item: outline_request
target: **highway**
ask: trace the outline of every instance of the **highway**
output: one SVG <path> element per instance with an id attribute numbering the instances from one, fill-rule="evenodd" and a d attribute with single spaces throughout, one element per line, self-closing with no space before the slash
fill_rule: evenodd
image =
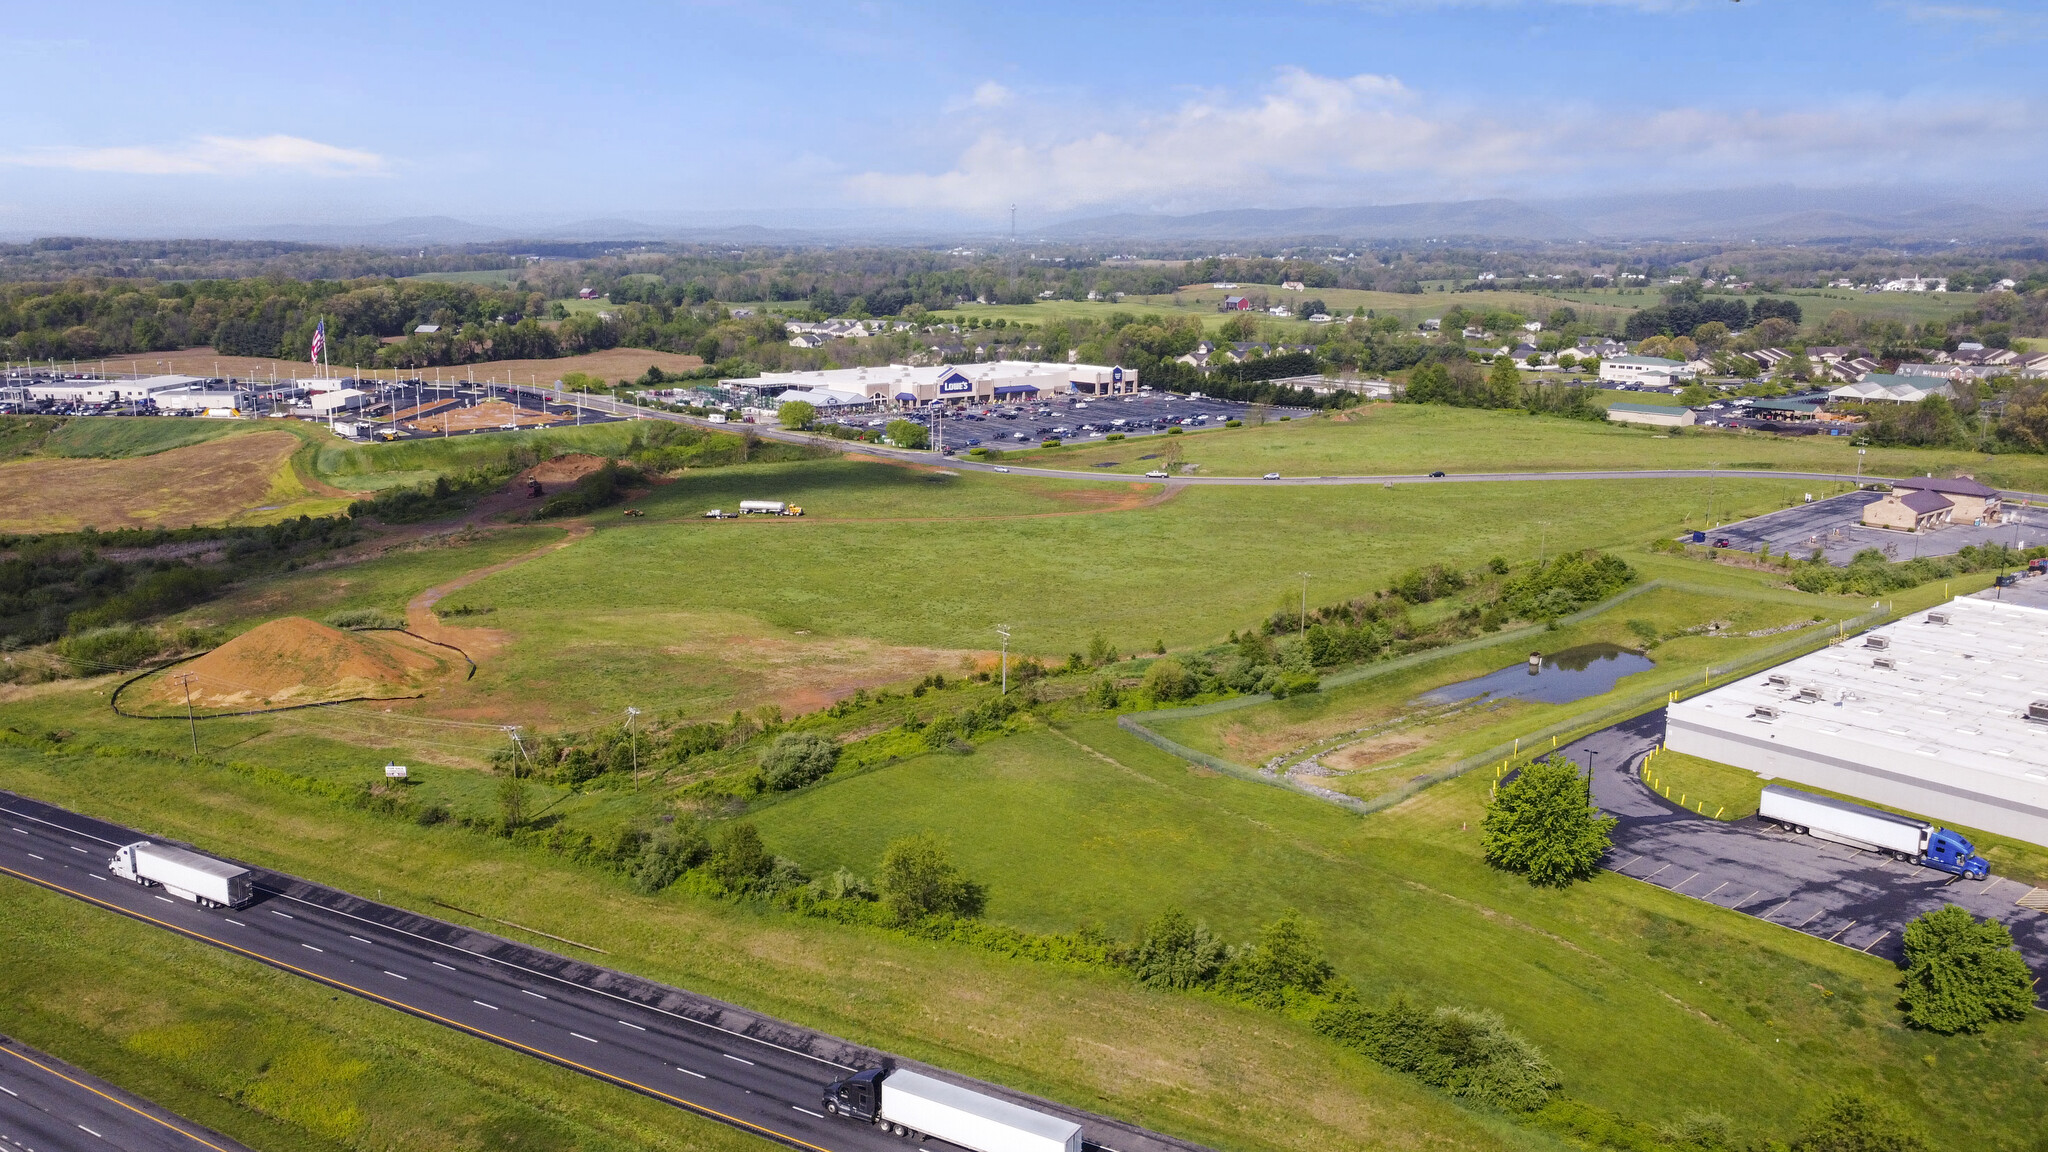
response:
<path id="1" fill-rule="evenodd" d="M 5 1037 L 0 1037 L 0 1147 L 13 1152 L 249 1152 L 243 1145 L 179 1117 L 68 1064 Z"/>
<path id="2" fill-rule="evenodd" d="M 900 1152 L 904 1142 L 872 1127 L 819 1114 L 824 1085 L 855 1070 L 886 1064 L 909 1067 L 1081 1123 L 1088 1143 L 1107 1152 L 1189 1152 L 1198 1146 L 897 1058 L 701 996 L 256 868 L 257 900 L 241 910 L 209 910 L 109 875 L 104 867 L 115 846 L 152 837 L 0 791 L 0 872 L 649 1096 L 782 1143 L 819 1152 Z"/>
<path id="3" fill-rule="evenodd" d="M 1171 486 L 1338 486 L 1573 481 L 1725 478 L 1892 484 L 1901 479 L 1876 475 L 1749 469 L 1638 469 L 1628 470 L 1496 471 L 1431 476 L 1424 474 L 1370 474 L 1280 477 L 1269 481 L 1260 477 L 1183 475 L 1152 480 Z M 724 432 L 751 431 L 762 438 L 963 471 L 1002 472 L 1020 475 L 1101 482 L 1144 482 L 1145 477 L 1126 473 L 993 464 L 876 444 L 859 444 L 767 425 L 714 424 L 702 419 L 596 396 L 584 396 L 581 403 L 611 415 L 686 423 Z M 2015 491 L 2003 493 L 2008 498 L 2048 503 L 2048 495 Z"/>

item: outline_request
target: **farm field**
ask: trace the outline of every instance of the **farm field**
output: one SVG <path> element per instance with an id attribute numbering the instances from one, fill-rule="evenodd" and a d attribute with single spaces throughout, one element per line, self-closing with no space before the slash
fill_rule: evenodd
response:
<path id="1" fill-rule="evenodd" d="M 114 459 L 60 458 L 18 459 L 0 464 L 0 532 L 72 532 L 89 525 L 101 529 L 224 523 L 260 523 L 289 516 L 337 512 L 347 501 L 310 493 L 293 468 L 292 459 L 303 440 L 288 430 L 256 427 L 241 435 L 224 436 L 138 456 Z M 94 428 L 87 430 L 114 452 L 156 435 L 155 429 Z"/>
<path id="2" fill-rule="evenodd" d="M 1181 437 L 1185 461 L 1200 464 L 1204 474 L 1246 476 L 1277 470 L 1288 476 L 1414 474 L 1440 469 L 1455 473 L 1669 468 L 1857 472 L 1858 453 L 1845 437 L 1780 437 L 1765 433 L 1686 429 L 1680 436 L 1666 436 L 1668 430 L 1621 426 L 1520 413 L 1379 402 L 1335 414 Z M 1862 474 L 1892 476 L 1967 471 L 1986 482 L 2037 492 L 2048 491 L 2048 457 L 1939 450 L 1871 447 L 1862 458 Z M 1141 473 L 1157 465 L 1141 455 L 1161 452 L 1164 442 L 1151 438 L 1112 444 L 1104 441 L 1005 454 L 1005 461 L 1068 468 L 1117 463 L 1100 471 Z M 1780 490 L 1821 493 L 1809 482 L 1785 481 Z M 1703 514 L 1706 494 L 1702 485 L 1699 514 Z"/>
<path id="3" fill-rule="evenodd" d="M 1171 902 L 1186 907 L 1234 940 L 1291 906 L 1318 921 L 1338 968 L 1373 996 L 1404 987 L 1423 1000 L 1494 1008 L 1548 1051 L 1572 1096 L 1651 1124 L 1703 1107 L 1733 1116 L 1744 1135 L 1782 1135 L 1811 1101 L 1842 1083 L 1880 1083 L 1934 1125 L 1985 1147 L 2022 1149 L 2045 1090 L 2029 1072 L 2048 1033 L 2041 1019 L 1979 1039 L 1947 1040 L 1895 1027 L 1889 964 L 1610 875 L 1560 895 L 1490 871 L 1478 860 L 1475 826 L 1487 781 L 1467 776 L 1366 821 L 1284 790 L 1199 773 L 1116 730 L 1106 717 L 1023 733 L 964 756 L 930 755 L 829 784 L 755 813 L 768 845 L 817 874 L 840 863 L 870 875 L 883 842 L 908 829 L 937 831 L 992 893 L 990 919 L 1048 931 L 1093 922 L 1121 935 Z M 1479 1149 L 1552 1147 L 1548 1139 L 1468 1110 L 1320 1044 L 1300 1024 L 1210 999 L 1146 992 L 1111 974 L 1009 960 L 957 946 L 918 943 L 672 892 L 655 898 L 633 896 L 620 878 L 455 828 L 381 819 L 239 771 L 194 764 L 173 784 L 151 765 L 182 736 L 170 726 L 120 731 L 80 714 L 70 748 L 53 753 L 0 744 L 0 785 L 432 912 L 434 898 L 598 944 L 614 964 L 938 1063 L 1102 1109 L 1224 1148 L 1387 1147 L 1442 1142 Z M 273 748 L 237 743 L 235 757 L 295 767 L 300 757 L 346 757 L 332 741 L 304 739 Z M 59 946 L 0 933 L 4 967 Z M 309 1026 L 367 1009 L 329 1005 Z M 0 722 L 29 720 L 20 703 L 0 707 Z M 1988 1099 L 1969 1088 L 1990 1081 L 2006 1088 Z M 490 1069 L 456 1068 L 502 1088 Z M 211 1050 L 202 1034 L 183 1060 Z"/>

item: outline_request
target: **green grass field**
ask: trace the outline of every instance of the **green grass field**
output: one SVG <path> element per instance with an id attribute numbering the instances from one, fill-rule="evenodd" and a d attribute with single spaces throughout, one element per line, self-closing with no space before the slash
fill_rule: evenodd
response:
<path id="1" fill-rule="evenodd" d="M 1763 433 L 1688 429 L 1674 437 L 1668 431 L 1504 412 L 1382 402 L 1338 414 L 1181 437 L 1184 459 L 1212 475 L 1259 475 L 1274 470 L 1290 476 L 1408 474 L 1440 469 L 1453 472 L 1542 471 L 1589 469 L 1723 468 L 1856 473 L 1859 456 L 1846 437 L 1787 438 Z M 1988 483 L 2048 492 L 2048 457 L 1872 447 L 1861 457 L 1863 474 L 1892 476 L 1967 471 Z M 1141 473 L 1157 465 L 1140 457 L 1164 451 L 1161 439 L 1119 442 L 1099 442 L 1009 454 L 1006 460 L 1067 468 L 1117 461 L 1108 471 Z M 1782 491 L 1821 494 L 1811 482 L 1785 481 Z M 1702 488 L 1698 502 L 1703 515 L 1706 493 Z"/>
<path id="2" fill-rule="evenodd" d="M 377 490 L 431 481 L 437 475 L 494 465 L 503 460 L 508 451 L 523 446 L 566 453 L 613 454 L 623 452 L 637 430 L 630 421 L 601 424 L 361 445 L 333 441 L 323 444 L 313 462 L 314 473 L 324 480 L 354 490 Z"/>
<path id="3" fill-rule="evenodd" d="M 417 281 L 472 284 L 490 287 L 505 287 L 518 282 L 523 270 L 494 269 L 485 270 L 418 273 L 401 279 Z"/>
<path id="4" fill-rule="evenodd" d="M 96 458 L 121 459 L 145 456 L 238 433 L 263 430 L 273 425 L 249 421 L 173 417 L 74 418 L 43 431 L 53 421 L 37 417 L 0 417 L 0 450 L 6 458 L 35 455 L 64 458 Z"/>

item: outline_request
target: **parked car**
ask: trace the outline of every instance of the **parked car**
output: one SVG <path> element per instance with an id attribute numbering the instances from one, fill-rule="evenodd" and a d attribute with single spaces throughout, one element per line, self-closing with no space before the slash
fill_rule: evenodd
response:
<path id="1" fill-rule="evenodd" d="M 1000 473 L 1008 473 L 1012 470 L 1003 466 L 994 466 L 993 471 Z"/>
<path id="2" fill-rule="evenodd" d="M 1281 478 L 1281 474 L 1277 472 L 1269 472 L 1262 477 L 1263 479 L 1270 480 L 1276 480 Z"/>
<path id="3" fill-rule="evenodd" d="M 1156 469 L 1147 472 L 1143 475 L 1148 478 L 1168 478 L 1169 474 L 1165 471 Z"/>

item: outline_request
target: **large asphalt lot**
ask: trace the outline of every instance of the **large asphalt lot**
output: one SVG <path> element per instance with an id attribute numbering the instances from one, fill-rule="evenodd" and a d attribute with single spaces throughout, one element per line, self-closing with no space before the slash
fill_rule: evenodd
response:
<path id="1" fill-rule="evenodd" d="M 16 1152 L 248 1152 L 245 1146 L 164 1110 L 68 1064 L 5 1037 L 0 1037 L 0 1147 Z"/>
<path id="2" fill-rule="evenodd" d="M 2038 512 L 2016 511 L 2013 522 L 1991 525 L 1957 524 L 1916 534 L 1865 526 L 1860 522 L 1864 507 L 1883 498 L 1880 492 L 1856 491 L 1725 525 L 1707 532 L 1709 542 L 1727 537 L 1732 548 L 1752 552 L 1765 543 L 1778 553 L 1788 552 L 1803 559 L 1813 548 L 1820 548 L 1829 564 L 1847 565 L 1856 553 L 1875 548 L 1893 560 L 1952 555 L 1965 546 L 1998 543 L 2015 548 L 2048 541 L 2048 529 L 2039 521 Z"/>
<path id="3" fill-rule="evenodd" d="M 1660 709 L 1593 734 L 1561 749 L 1562 754 L 1593 770 L 1594 802 L 1619 820 L 1604 866 L 1617 873 L 1896 962 L 1901 958 L 1903 929 L 1914 916 L 1953 903 L 1981 917 L 1995 917 L 2008 925 L 2022 954 L 2036 973 L 2048 974 L 2048 916 L 2015 903 L 2031 886 L 1999 877 L 1973 882 L 1880 855 L 1785 832 L 1754 817 L 1726 823 L 1692 812 L 1656 793 L 1637 776 L 1642 759 L 1664 736 L 1664 712 Z M 2048 1008 L 2048 988 L 2042 988 L 2040 1004 Z"/>
<path id="4" fill-rule="evenodd" d="M 149 836 L 0 791 L 0 872 L 618 1085 L 789 1145 L 824 1152 L 901 1152 L 904 1142 L 872 1127 L 820 1114 L 823 1086 L 855 1070 L 883 1065 L 910 1067 L 1080 1123 L 1087 1143 L 1108 1152 L 1189 1152 L 1198 1146 L 894 1057 L 705 997 L 256 868 L 257 900 L 240 910 L 209 910 L 109 875 L 104 867 L 114 848 Z"/>

